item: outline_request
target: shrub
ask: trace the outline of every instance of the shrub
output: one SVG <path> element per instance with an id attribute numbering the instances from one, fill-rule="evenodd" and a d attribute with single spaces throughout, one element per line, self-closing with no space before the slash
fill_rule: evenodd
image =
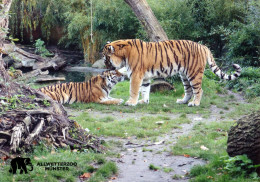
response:
<path id="1" fill-rule="evenodd" d="M 250 67 L 243 67 L 242 70 L 240 77 L 235 80 L 231 81 L 227 81 L 227 86 L 229 89 L 233 89 L 237 91 L 242 91 L 245 95 L 248 98 L 252 98 L 259 97 L 260 95 L 260 68 Z"/>

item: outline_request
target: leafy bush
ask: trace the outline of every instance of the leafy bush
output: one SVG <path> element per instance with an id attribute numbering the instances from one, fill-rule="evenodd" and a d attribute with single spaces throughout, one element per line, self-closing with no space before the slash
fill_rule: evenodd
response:
<path id="1" fill-rule="evenodd" d="M 35 53 L 36 53 L 42 56 L 42 57 L 53 56 L 53 54 L 49 52 L 46 48 L 44 44 L 44 41 L 40 40 L 42 39 L 38 39 L 36 40 L 34 46 L 35 44 Z"/>
<path id="2" fill-rule="evenodd" d="M 155 0 L 147 0 L 152 10 L 170 39 L 189 39 L 207 45 L 222 64 L 230 65 L 236 62 L 244 66 L 259 66 L 260 38 L 260 6 L 255 1 L 229 0 L 177 0 L 173 1 Z M 63 32 L 59 43 L 63 47 L 69 47 L 82 49 L 86 60 L 95 60 L 103 46 L 108 40 L 111 41 L 119 39 L 138 38 L 148 40 L 148 36 L 129 6 L 123 0 L 105 0 L 93 1 L 93 16 L 91 19 L 91 6 L 89 1 L 81 0 L 59 0 L 55 1 L 49 0 L 38 1 L 34 0 L 29 1 L 23 0 L 14 0 L 11 11 L 16 13 L 11 17 L 10 24 L 12 37 L 21 36 L 31 34 L 31 39 L 33 38 L 32 33 L 41 29 L 40 35 L 42 39 L 49 40 L 52 31 L 59 27 Z M 91 21 L 93 24 L 93 43 L 91 40 Z M 27 33 L 23 32 L 25 29 Z"/>
<path id="3" fill-rule="evenodd" d="M 240 77 L 239 77 L 235 80 L 231 81 L 227 81 L 227 86 L 229 89 L 233 89 L 237 91 L 242 91 L 245 95 L 248 98 L 252 98 L 259 97 L 260 95 L 260 68 L 250 67 L 243 67 L 242 70 Z"/>
<path id="4" fill-rule="evenodd" d="M 259 62 L 260 56 L 260 5 L 255 2 L 252 1 L 248 4 L 248 8 L 246 17 L 245 17 L 243 22 L 235 21 L 230 23 L 231 30 L 232 29 L 233 29 L 232 33 L 227 37 L 228 42 L 226 46 L 228 48 L 228 52 L 225 59 L 229 61 L 230 62 L 236 62 L 242 65 L 243 67 L 244 65 L 251 66 L 260 66 L 260 60 Z"/>
<path id="5" fill-rule="evenodd" d="M 239 156 L 231 157 L 224 157 L 224 161 L 223 159 L 224 165 L 224 170 L 228 172 L 230 174 L 234 176 L 238 176 L 249 177 L 249 176 L 253 178 L 257 178 L 256 168 L 260 166 L 258 165 L 253 165 L 252 161 L 249 159 L 248 159 L 247 155 L 237 155 Z"/>

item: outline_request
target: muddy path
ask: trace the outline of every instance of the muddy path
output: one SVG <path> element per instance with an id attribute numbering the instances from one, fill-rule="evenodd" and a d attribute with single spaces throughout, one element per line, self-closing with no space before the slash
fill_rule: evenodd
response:
<path id="1" fill-rule="evenodd" d="M 207 118 L 203 118 L 201 114 L 187 114 L 187 118 L 192 122 L 188 124 L 180 124 L 181 128 L 174 129 L 170 132 L 157 137 L 156 141 L 149 138 L 139 139 L 136 137 L 121 138 L 117 137 L 104 137 L 103 139 L 107 142 L 119 143 L 119 145 L 112 148 L 112 151 L 119 154 L 117 158 L 111 158 L 112 161 L 116 162 L 119 170 L 118 175 L 111 181 L 118 182 L 156 182 L 179 181 L 189 181 L 189 179 L 186 175 L 194 165 L 203 165 L 208 162 L 198 158 L 174 155 L 171 151 L 171 149 L 177 141 L 180 136 L 187 135 L 191 132 L 194 125 L 199 122 L 203 122 L 207 123 L 212 122 L 220 122 L 228 119 L 222 117 L 219 113 L 220 109 L 213 105 L 210 107 L 210 116 Z M 117 119 L 122 119 L 131 118 L 138 119 L 144 116 L 149 116 L 153 117 L 161 115 L 159 114 L 135 113 L 124 113 L 118 112 L 104 113 L 97 111 L 89 110 L 88 114 L 93 117 L 99 116 L 100 117 L 111 116 Z M 228 95 L 233 95 L 237 103 L 246 103 L 242 96 L 236 93 L 228 92 Z M 175 119 L 179 117 L 181 113 L 177 114 L 169 113 L 165 115 L 172 119 Z M 153 170 L 149 169 L 151 164 L 161 169 L 158 170 Z M 228 110 L 224 111 L 225 115 L 233 110 L 232 107 Z M 71 111 L 74 115 L 78 115 L 80 113 Z"/>

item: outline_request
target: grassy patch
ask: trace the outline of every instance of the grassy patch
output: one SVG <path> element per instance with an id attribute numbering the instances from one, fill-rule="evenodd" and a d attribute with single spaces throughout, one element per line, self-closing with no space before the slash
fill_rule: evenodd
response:
<path id="1" fill-rule="evenodd" d="M 227 117 L 232 118 L 239 116 L 246 115 L 252 113 L 254 111 L 260 110 L 260 97 L 256 97 L 258 98 L 254 98 L 254 100 L 253 100 L 249 103 L 234 103 L 233 102 L 232 107 L 235 109 L 233 110 L 226 115 Z"/>
<path id="2" fill-rule="evenodd" d="M 90 181 L 94 182 L 95 181 L 105 181 L 108 177 L 117 172 L 117 168 L 115 164 L 105 159 L 106 156 L 103 154 L 98 154 L 91 152 L 73 152 L 69 150 L 60 149 L 54 152 L 51 152 L 42 145 L 35 148 L 35 150 L 33 154 L 26 155 L 31 159 L 33 166 L 33 171 L 29 171 L 28 174 L 19 174 L 13 175 L 8 172 L 10 167 L 10 161 L 4 166 L 0 168 L 1 181 L 43 181 L 41 182 L 48 181 L 53 181 L 51 182 L 60 181 L 76 181 L 79 176 L 85 173 L 91 173 Z M 69 170 L 53 170 L 45 171 L 45 166 L 36 165 L 45 162 L 68 162 L 77 163 L 77 166 L 69 166 Z"/>
<path id="3" fill-rule="evenodd" d="M 150 164 L 149 167 L 150 170 L 155 170 L 156 171 L 161 169 L 161 168 L 152 164 Z"/>
<path id="4" fill-rule="evenodd" d="M 179 124 L 186 123 L 190 123 L 190 119 L 180 117 L 176 119 L 171 119 L 166 116 L 148 117 L 150 116 L 141 117 L 140 119 L 130 118 L 123 120 L 115 120 L 111 117 L 100 118 L 96 117 L 95 118 L 91 117 L 88 113 L 84 112 L 81 115 L 71 118 L 79 122 L 83 128 L 88 128 L 92 134 L 100 136 L 100 135 L 111 136 L 116 136 L 125 138 L 129 136 L 136 136 L 140 138 L 150 137 L 154 136 L 158 136 L 168 132 L 175 128 L 180 128 Z M 160 120 L 160 124 L 156 123 Z"/>
<path id="5" fill-rule="evenodd" d="M 232 89 L 236 91 L 242 91 L 248 99 L 253 99 L 260 96 L 260 68 L 258 67 L 243 67 L 242 70 L 240 77 L 238 79 L 231 81 L 229 81 L 226 83 L 229 89 Z"/>
<path id="6" fill-rule="evenodd" d="M 169 173 L 173 171 L 173 169 L 172 168 L 168 168 L 164 167 L 163 170 L 165 173 Z"/>
<path id="7" fill-rule="evenodd" d="M 229 157 L 226 152 L 227 132 L 234 123 L 234 121 L 223 121 L 221 122 L 215 122 L 208 124 L 203 123 L 199 123 L 195 125 L 192 132 L 188 136 L 184 136 L 180 137 L 176 145 L 172 146 L 172 151 L 174 155 L 189 155 L 193 157 L 199 157 L 209 161 L 206 165 L 202 166 L 196 166 L 191 169 L 190 176 L 192 177 L 192 181 L 200 182 L 203 181 L 235 181 L 254 181 L 254 177 L 246 176 L 242 175 L 243 173 L 241 168 L 241 174 L 234 175 L 228 172 L 224 169 L 227 164 L 224 159 Z"/>
<path id="8" fill-rule="evenodd" d="M 180 137 L 177 143 L 172 149 L 173 154 L 176 155 L 180 155 L 187 154 L 191 156 L 198 157 L 208 160 L 212 158 L 217 155 L 220 156 L 226 154 L 225 148 L 226 144 L 227 132 L 230 127 L 234 122 L 235 121 L 223 121 L 220 123 L 215 122 L 209 124 L 199 123 L 195 125 L 191 134 L 187 136 L 184 136 Z M 210 150 L 202 150 L 200 146 L 204 146 L 208 148 Z"/>
<path id="9" fill-rule="evenodd" d="M 206 77 L 204 77 L 203 82 L 203 89 L 204 91 L 200 107 L 188 107 L 187 104 L 182 105 L 180 104 L 176 104 L 176 100 L 183 97 L 184 91 L 182 83 L 178 81 L 174 83 L 175 89 L 176 87 L 176 92 L 172 91 L 161 92 L 151 93 L 150 96 L 150 103 L 141 105 L 140 104 L 135 107 L 126 106 L 122 105 L 119 106 L 115 105 L 104 105 L 92 103 L 87 104 L 83 103 L 74 103 L 70 105 L 67 105 L 68 107 L 79 110 L 91 109 L 106 112 L 118 111 L 128 113 L 142 112 L 151 113 L 179 113 L 179 112 L 187 114 L 194 113 L 207 113 L 209 110 L 211 104 L 216 104 L 223 105 L 223 103 L 226 103 L 226 98 L 218 96 L 218 94 L 222 94 L 226 91 L 219 85 L 217 81 L 209 79 Z M 117 98 L 121 98 L 126 101 L 129 97 L 129 81 L 125 81 L 117 84 L 113 89 L 110 96 Z"/>

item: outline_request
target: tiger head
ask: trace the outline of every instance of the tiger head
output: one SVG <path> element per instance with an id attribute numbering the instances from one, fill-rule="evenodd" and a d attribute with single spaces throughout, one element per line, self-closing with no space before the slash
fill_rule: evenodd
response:
<path id="1" fill-rule="evenodd" d="M 114 70 L 110 70 L 112 71 L 106 71 L 101 74 L 101 76 L 105 81 L 106 86 L 109 88 L 111 88 L 119 82 L 124 81 L 124 75 L 119 72 L 120 71 Z"/>
<path id="2" fill-rule="evenodd" d="M 117 40 L 119 41 L 110 42 L 112 43 L 109 42 L 106 44 L 103 50 L 103 54 L 105 58 L 105 63 L 107 68 L 110 69 L 121 68 L 125 66 L 126 62 L 126 57 L 128 57 L 130 46 L 127 40 Z"/>

